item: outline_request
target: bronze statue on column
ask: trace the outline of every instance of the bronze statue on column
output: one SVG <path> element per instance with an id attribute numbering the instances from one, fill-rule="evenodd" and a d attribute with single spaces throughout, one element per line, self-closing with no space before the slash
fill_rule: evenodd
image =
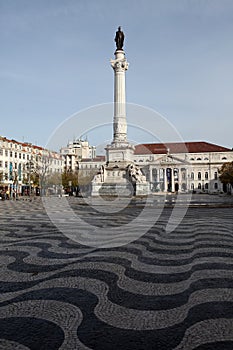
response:
<path id="1" fill-rule="evenodd" d="M 124 35 L 123 31 L 122 31 L 120 26 L 119 25 L 118 30 L 116 33 L 115 39 L 117 50 L 122 50 L 124 42 Z"/>

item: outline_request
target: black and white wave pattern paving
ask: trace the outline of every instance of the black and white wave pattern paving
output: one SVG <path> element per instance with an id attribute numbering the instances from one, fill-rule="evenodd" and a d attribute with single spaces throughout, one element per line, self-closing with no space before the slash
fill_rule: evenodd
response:
<path id="1" fill-rule="evenodd" d="M 39 199 L 30 202 L 16 201 L 5 201 L 0 203 L 1 276 L 0 333 L 0 349 L 37 350 L 115 349 L 119 350 L 136 349 L 177 350 L 233 350 L 233 225 L 232 208 L 190 208 L 182 222 L 176 230 L 168 234 L 165 229 L 167 221 L 172 209 L 166 208 L 153 228 L 138 240 L 124 246 L 108 249 L 93 249 L 70 240 L 60 232 L 49 220 Z M 90 207 L 77 204 L 78 199 L 72 198 L 77 212 L 87 220 L 94 222 L 94 214 Z M 138 214 L 136 208 L 130 207 L 125 212 L 115 213 L 115 222 L 126 222 Z M 108 227 L 104 217 L 104 234 L 107 234 Z"/>

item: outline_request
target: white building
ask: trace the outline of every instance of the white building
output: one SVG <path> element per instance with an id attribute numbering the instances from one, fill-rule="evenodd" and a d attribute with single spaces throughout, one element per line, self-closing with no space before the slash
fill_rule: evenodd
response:
<path id="1" fill-rule="evenodd" d="M 9 190 L 10 194 L 15 193 L 22 194 L 24 188 L 33 185 L 32 179 L 36 174 L 40 175 L 47 175 L 57 173 L 62 173 L 63 167 L 63 161 L 60 154 L 26 142 L 20 142 L 4 137 L 0 137 L 0 174 L 1 176 L 0 181 L 1 189 Z"/>
<path id="2" fill-rule="evenodd" d="M 83 140 L 79 139 L 80 140 L 73 141 L 68 143 L 66 147 L 62 147 L 60 151 L 61 154 L 63 158 L 64 166 L 64 171 L 77 171 L 79 168 L 79 162 L 83 159 L 90 159 L 90 160 L 95 158 L 96 150 L 97 149 L 93 146 L 89 145 L 89 143 L 87 140 Z"/>
<path id="3" fill-rule="evenodd" d="M 223 192 L 227 190 L 220 181 L 218 171 L 224 163 L 233 161 L 233 153 L 232 149 L 227 148 L 206 142 L 183 142 L 185 143 L 149 144 L 145 144 L 136 146 L 135 151 L 135 162 L 143 168 L 151 187 L 151 191 L 163 191 L 167 192 L 190 191 L 214 193 L 215 192 Z"/>

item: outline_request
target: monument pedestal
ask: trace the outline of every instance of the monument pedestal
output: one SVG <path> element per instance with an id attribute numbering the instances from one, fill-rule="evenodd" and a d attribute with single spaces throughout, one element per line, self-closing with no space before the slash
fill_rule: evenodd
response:
<path id="1" fill-rule="evenodd" d="M 147 196 L 149 193 L 149 184 L 146 180 L 146 177 L 142 173 L 139 167 L 135 166 L 135 164 L 131 162 L 129 164 L 121 162 L 117 162 L 114 164 L 102 166 L 99 173 L 94 178 L 92 182 L 92 196 L 97 196 L 122 197 L 143 196 Z"/>
<path id="2" fill-rule="evenodd" d="M 105 148 L 106 152 L 107 164 L 112 165 L 115 163 L 119 163 L 127 165 L 128 164 L 132 162 L 133 162 L 134 150 L 134 146 L 130 144 L 127 142 L 113 142 Z"/>
<path id="3" fill-rule="evenodd" d="M 150 191 L 150 187 L 148 182 L 144 183 L 136 183 L 135 196 L 145 196 L 149 195 Z"/>
<path id="4" fill-rule="evenodd" d="M 97 174 L 92 182 L 92 196 L 100 196 L 121 197 L 130 197 L 134 195 L 134 185 L 130 182 L 127 170 L 127 166 L 116 164 L 112 166 L 106 165 L 102 167 L 99 174 Z"/>

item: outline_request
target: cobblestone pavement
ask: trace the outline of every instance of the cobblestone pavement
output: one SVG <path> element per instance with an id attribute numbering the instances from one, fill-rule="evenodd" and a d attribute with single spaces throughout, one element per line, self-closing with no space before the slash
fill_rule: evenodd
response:
<path id="1" fill-rule="evenodd" d="M 184 350 L 196 349 L 201 350 L 233 350 L 233 221 L 231 199 L 221 200 L 211 197 L 212 207 L 190 207 L 180 225 L 172 232 L 168 234 L 165 230 L 167 220 L 173 210 L 168 198 L 168 204 L 155 224 L 148 232 L 138 239 L 120 247 L 92 249 L 69 239 L 52 224 L 45 211 L 41 200 L 23 201 L 0 201 L 0 231 L 1 253 L 0 288 L 1 292 L 0 315 L 0 349 L 6 350 L 11 349 L 25 350 L 30 349 L 53 350 L 98 349 L 125 350 L 129 349 Z M 112 214 L 109 223 L 106 217 L 101 221 L 97 212 L 77 198 L 60 198 L 60 202 L 68 200 L 77 215 L 92 223 L 103 227 L 103 234 L 108 233 L 108 228 L 116 222 L 121 225 L 139 215 L 141 207 L 134 203 L 125 210 Z"/>

